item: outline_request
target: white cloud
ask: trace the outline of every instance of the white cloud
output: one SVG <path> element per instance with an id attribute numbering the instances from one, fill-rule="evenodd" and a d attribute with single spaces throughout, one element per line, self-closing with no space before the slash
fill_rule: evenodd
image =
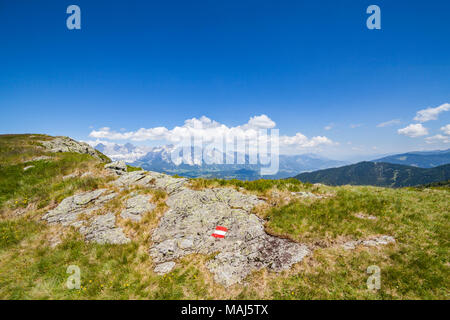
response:
<path id="1" fill-rule="evenodd" d="M 398 134 L 399 134 L 414 138 L 426 135 L 428 135 L 428 129 L 422 126 L 422 124 L 411 124 L 406 127 L 401 129 L 398 129 Z"/>
<path id="2" fill-rule="evenodd" d="M 355 128 L 361 127 L 363 125 L 361 124 L 352 124 L 351 123 L 350 128 L 354 129 Z"/>
<path id="3" fill-rule="evenodd" d="M 135 141 L 154 140 L 159 140 L 164 138 L 168 131 L 165 127 L 157 127 L 149 129 L 142 128 L 134 132 L 133 131 L 129 132 L 120 133 L 115 131 L 111 131 L 110 127 L 104 127 L 97 130 L 93 130 L 89 135 L 90 137 L 102 139 L 119 140 L 131 140 Z"/>
<path id="4" fill-rule="evenodd" d="M 400 120 L 398 119 L 393 119 L 395 120 L 391 120 L 384 122 L 378 124 L 377 127 L 385 127 L 395 125 L 400 123 Z"/>
<path id="5" fill-rule="evenodd" d="M 326 126 L 325 125 L 324 130 L 328 131 L 332 129 L 334 127 L 332 126 L 334 125 L 330 124 Z"/>
<path id="6" fill-rule="evenodd" d="M 267 129 L 274 128 L 276 124 L 275 122 L 271 120 L 268 116 L 263 114 L 263 115 L 251 117 L 249 121 L 248 122 L 248 126 L 253 128 L 260 129 Z"/>
<path id="7" fill-rule="evenodd" d="M 450 105 L 449 103 L 445 103 L 435 108 L 430 107 L 426 109 L 420 110 L 417 113 L 414 119 L 416 121 L 422 122 L 426 122 L 432 120 L 437 120 L 440 113 L 450 110 Z"/>
<path id="8" fill-rule="evenodd" d="M 196 118 L 185 120 L 184 125 L 175 127 L 171 129 L 163 127 L 145 128 L 141 128 L 136 131 L 122 132 L 115 131 L 108 127 L 104 127 L 97 130 L 93 130 L 88 136 L 99 139 L 120 140 L 141 141 L 164 141 L 175 144 L 185 140 L 188 136 L 196 139 L 200 139 L 205 142 L 210 142 L 225 138 L 226 143 L 234 143 L 235 137 L 239 141 L 257 141 L 258 133 L 259 130 L 270 129 L 275 127 L 277 124 L 266 115 L 251 117 L 248 122 L 242 125 L 234 127 L 230 127 L 203 116 L 198 119 Z M 280 149 L 286 148 L 299 150 L 317 147 L 323 145 L 331 145 L 335 143 L 325 136 L 316 136 L 309 138 L 299 132 L 292 136 L 280 135 L 279 140 Z"/>
<path id="9" fill-rule="evenodd" d="M 430 137 L 425 138 L 427 144 L 428 143 L 450 143 L 450 138 L 449 136 L 445 136 L 440 134 L 437 134 L 437 135 Z"/>
<path id="10" fill-rule="evenodd" d="M 290 146 L 306 148 L 310 148 L 315 147 L 321 145 L 330 145 L 334 143 L 328 138 L 324 136 L 319 136 L 313 137 L 309 139 L 301 133 L 298 133 L 294 136 L 280 136 L 280 146 Z"/>
<path id="11" fill-rule="evenodd" d="M 449 135 L 450 135 L 450 124 L 447 124 L 447 125 L 440 128 L 440 130 L 444 132 L 444 134 Z"/>

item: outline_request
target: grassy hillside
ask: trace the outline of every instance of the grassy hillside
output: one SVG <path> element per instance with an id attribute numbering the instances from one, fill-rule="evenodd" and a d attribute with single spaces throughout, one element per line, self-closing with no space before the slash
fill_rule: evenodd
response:
<path id="1" fill-rule="evenodd" d="M 206 256 L 196 254 L 183 258 L 174 270 L 165 276 L 159 276 L 152 271 L 154 265 L 148 253 L 150 232 L 157 225 L 159 214 L 166 210 L 164 193 L 157 193 L 157 211 L 147 216 L 141 224 L 129 224 L 127 232 L 136 234 L 131 243 L 124 245 L 104 245 L 85 243 L 80 235 L 72 229 L 65 230 L 61 243 L 55 245 L 54 238 L 61 228 L 43 223 L 39 218 L 62 199 L 79 191 L 100 188 L 110 179 L 102 173 L 103 163 L 93 157 L 76 154 L 50 154 L 39 148 L 39 141 L 50 137 L 22 135 L 18 136 L 0 136 L 0 299 L 282 299 L 448 299 L 450 285 L 449 262 L 449 225 L 450 189 L 445 187 L 433 188 L 407 188 L 397 189 L 349 186 L 339 187 L 317 186 L 301 182 L 295 179 L 246 181 L 192 179 L 191 186 L 196 189 L 220 186 L 235 188 L 265 198 L 270 206 L 255 210 L 256 214 L 265 219 L 267 232 L 289 238 L 306 244 L 316 251 L 290 270 L 279 273 L 268 272 L 264 269 L 254 273 L 246 279 L 247 285 L 234 285 L 228 289 L 216 284 L 205 267 Z M 348 252 L 337 245 L 348 240 L 358 239 L 385 233 L 396 238 L 396 244 L 377 248 L 362 247 Z M 70 264 L 81 268 L 82 290 L 68 290 L 65 285 L 68 275 L 65 271 Z M 372 264 L 381 268 L 381 289 L 375 292 L 367 289 L 367 268 Z M 291 198 L 291 192 L 305 191 L 327 195 L 325 199 Z M 373 220 L 357 218 L 357 212 L 377 217 Z M 44 155 L 51 158 L 46 160 L 31 160 Z M 81 178 L 82 174 L 89 171 L 94 174 Z M 35 166 L 24 171 L 30 164 Z M 115 203 L 118 208 L 123 204 Z"/>
<path id="2" fill-rule="evenodd" d="M 428 169 L 414 167 L 394 164 L 377 162 L 361 162 L 356 164 L 340 167 L 299 174 L 294 177 L 304 182 L 315 183 L 322 183 L 335 186 L 344 185 L 367 185 L 387 187 L 402 187 L 419 185 L 442 181 L 450 179 L 450 164 Z"/>
<path id="3" fill-rule="evenodd" d="M 16 208 L 38 209 L 56 203 L 80 190 L 92 190 L 97 188 L 108 179 L 92 175 L 82 178 L 69 175 L 84 172 L 98 172 L 105 164 L 88 155 L 75 153 L 61 153 L 55 154 L 47 152 L 41 145 L 40 141 L 48 140 L 52 138 L 44 135 L 0 135 L 0 213 Z"/>

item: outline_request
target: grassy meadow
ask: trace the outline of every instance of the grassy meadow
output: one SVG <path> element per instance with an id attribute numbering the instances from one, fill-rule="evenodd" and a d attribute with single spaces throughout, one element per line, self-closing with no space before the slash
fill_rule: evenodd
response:
<path id="1" fill-rule="evenodd" d="M 160 276 L 152 272 L 154 265 L 148 251 L 151 244 L 151 232 L 166 209 L 164 192 L 148 190 L 158 208 L 146 215 L 141 223 L 128 223 L 122 227 L 133 242 L 125 245 L 104 245 L 85 243 L 80 235 L 73 229 L 47 225 L 39 218 L 66 197 L 82 191 L 91 190 L 105 186 L 112 178 L 103 174 L 103 163 L 87 155 L 69 153 L 53 154 L 45 152 L 38 142 L 50 137 L 42 135 L 0 135 L 0 299 L 450 299 L 449 237 L 450 233 L 450 188 L 446 186 L 395 189 L 359 186 L 332 187 L 306 184 L 294 179 L 254 181 L 191 179 L 191 188 L 229 187 L 255 194 L 267 200 L 268 205 L 256 208 L 253 212 L 266 220 L 266 232 L 307 244 L 314 252 L 288 271 L 276 273 L 263 269 L 250 275 L 243 284 L 225 288 L 214 283 L 212 276 L 205 267 L 205 262 L 213 256 L 195 255 L 182 258 L 173 271 L 165 276 Z M 374 248 L 360 247 L 354 250 L 343 250 L 339 245 L 350 240 L 363 239 L 378 235 L 391 235 L 397 243 Z M 71 265 L 77 265 L 81 271 L 81 289 L 66 289 L 67 269 Z M 381 269 L 381 289 L 369 290 L 366 284 L 369 275 L 366 270 L 373 264 Z M 324 199 L 294 198 L 290 193 L 304 191 L 325 195 Z M 119 213 L 123 206 L 122 202 L 109 203 L 109 209 Z M 358 213 L 374 216 L 373 220 L 357 218 Z M 130 191 L 123 191 L 120 197 L 125 198 Z M 43 156 L 50 157 L 42 160 L 32 160 Z"/>

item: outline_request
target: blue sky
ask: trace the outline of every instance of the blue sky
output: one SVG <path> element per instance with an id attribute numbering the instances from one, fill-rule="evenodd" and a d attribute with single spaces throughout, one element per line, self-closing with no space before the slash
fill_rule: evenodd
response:
<path id="1" fill-rule="evenodd" d="M 110 132 L 135 132 L 141 128 L 165 127 L 169 130 L 184 125 L 185 120 L 205 116 L 229 127 L 243 126 L 252 117 L 265 115 L 275 123 L 281 134 L 290 137 L 300 133 L 310 141 L 315 137 L 325 137 L 334 143 L 298 149 L 302 152 L 314 152 L 340 159 L 414 150 L 449 148 L 449 140 L 446 125 L 450 123 L 450 112 L 445 107 L 425 121 L 414 120 L 418 111 L 428 108 L 436 108 L 450 102 L 450 2 L 446 0 L 410 1 L 358 1 L 354 0 L 332 1 L 95 1 L 45 1 L 8 0 L 0 2 L 0 133 L 21 133 L 28 132 L 70 136 L 77 139 L 90 140 L 97 138 L 92 132 L 108 126 Z M 81 30 L 67 30 L 66 25 L 66 7 L 76 3 L 81 9 Z M 376 3 L 381 9 L 381 30 L 369 30 L 366 26 L 366 7 Z M 138 144 L 155 144 L 161 141 L 134 141 Z M 391 120 L 390 126 L 376 126 Z M 123 143 L 127 141 L 110 139 Z"/>

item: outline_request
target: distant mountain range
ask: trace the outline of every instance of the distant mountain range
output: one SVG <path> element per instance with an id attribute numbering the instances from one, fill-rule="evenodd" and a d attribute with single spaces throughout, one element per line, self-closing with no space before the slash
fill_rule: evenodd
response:
<path id="1" fill-rule="evenodd" d="M 147 170 L 162 172 L 170 174 L 176 174 L 187 177 L 221 178 L 228 179 L 253 180 L 263 178 L 270 178 L 274 179 L 291 177 L 299 172 L 315 170 L 325 168 L 336 167 L 347 163 L 329 159 L 310 154 L 304 155 L 280 155 L 279 160 L 279 170 L 276 175 L 266 176 L 261 176 L 260 171 L 261 165 L 249 164 L 249 160 L 247 155 L 245 158 L 247 164 L 208 164 L 202 159 L 194 159 L 187 163 L 176 164 L 170 159 L 171 146 L 166 146 L 153 149 L 144 156 L 130 164 L 134 166 L 139 166 Z M 210 156 L 215 159 L 223 159 L 225 154 L 217 150 L 213 150 Z M 233 156 L 232 153 L 227 156 Z"/>
<path id="2" fill-rule="evenodd" d="M 432 168 L 420 168 L 413 166 L 409 166 L 380 162 L 362 162 L 341 167 L 310 172 L 300 174 L 294 177 L 303 182 L 318 183 L 322 183 L 335 186 L 342 185 L 369 185 L 387 187 L 398 187 L 413 186 L 448 180 L 450 179 L 450 164 L 448 164 Z"/>
<path id="3" fill-rule="evenodd" d="M 431 168 L 442 165 L 450 163 L 450 149 L 445 150 L 432 151 L 418 152 L 412 152 L 394 155 L 389 156 L 374 160 L 372 162 L 381 162 L 414 166 L 422 168 Z"/>
<path id="4" fill-rule="evenodd" d="M 368 162 L 362 162 L 351 165 L 347 162 L 328 159 L 314 154 L 290 155 L 279 155 L 279 170 L 277 174 L 272 176 L 260 176 L 261 165 L 250 165 L 247 156 L 245 164 L 208 164 L 201 158 L 189 157 L 179 164 L 174 163 L 171 159 L 171 155 L 175 147 L 171 145 L 158 147 L 136 146 L 130 143 L 125 144 L 105 143 L 92 144 L 95 148 L 114 160 L 124 160 L 130 165 L 142 167 L 143 169 L 188 177 L 221 178 L 228 179 L 253 180 L 263 178 L 277 179 L 282 178 L 295 177 L 303 181 L 324 183 L 332 185 L 352 184 L 357 185 L 369 185 L 397 187 L 431 183 L 448 179 L 448 167 L 442 165 L 450 163 L 450 149 L 444 150 L 421 152 L 412 152 L 388 156 Z M 237 155 L 233 154 L 226 155 L 219 150 L 215 149 L 209 151 L 208 156 L 212 159 L 224 159 L 225 156 L 232 157 Z M 425 170 L 439 166 L 436 170 Z M 203 150 L 195 150 L 200 155 Z M 195 154 L 193 148 L 190 153 Z"/>
<path id="5" fill-rule="evenodd" d="M 131 162 L 135 161 L 140 158 L 144 157 L 153 148 L 149 147 L 142 147 L 134 146 L 133 144 L 129 143 L 123 145 L 114 143 L 90 143 L 94 148 L 116 161 L 119 160 L 123 160 L 127 162 Z"/>
<path id="6" fill-rule="evenodd" d="M 110 143 L 106 144 L 104 143 L 92 144 L 95 148 L 114 160 L 124 160 L 130 165 L 142 167 L 143 169 L 188 177 L 222 178 L 229 179 L 234 178 L 242 180 L 253 180 L 263 178 L 270 178 L 274 179 L 292 177 L 300 172 L 309 171 L 341 166 L 349 162 L 328 159 L 314 154 L 292 155 L 280 155 L 279 160 L 279 172 L 275 175 L 262 177 L 260 174 L 261 165 L 250 165 L 246 156 L 246 164 L 208 164 L 202 159 L 189 158 L 185 163 L 177 164 L 171 161 L 171 153 L 174 149 L 174 146 L 170 145 L 159 147 L 147 147 L 135 146 L 129 143 L 124 145 Z M 212 159 L 224 159 L 225 154 L 215 148 L 209 152 L 208 156 Z M 226 156 L 235 156 L 233 153 Z M 196 150 L 200 152 L 203 150 Z"/>

